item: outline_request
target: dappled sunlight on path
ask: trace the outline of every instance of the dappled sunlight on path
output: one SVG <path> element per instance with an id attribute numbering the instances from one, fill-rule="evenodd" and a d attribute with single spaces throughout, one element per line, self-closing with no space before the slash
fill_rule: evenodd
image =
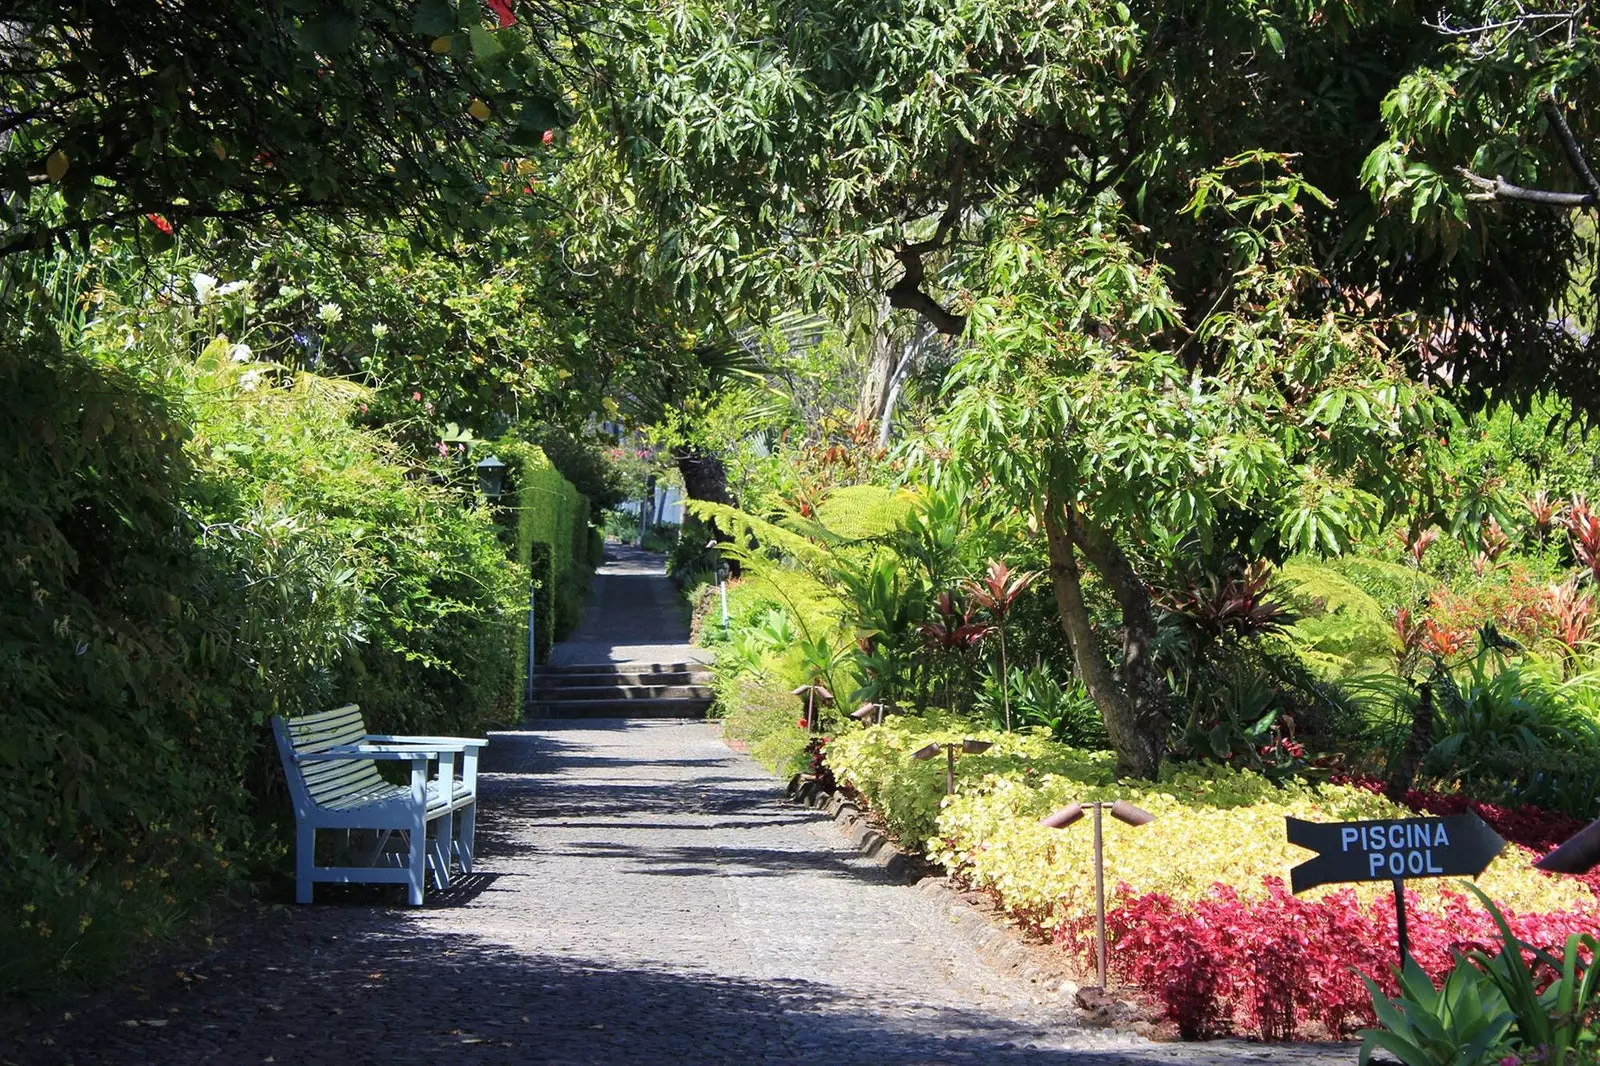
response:
<path id="1" fill-rule="evenodd" d="M 72 1022 L 42 1018 L 0 1049 L 0 1060 L 16 1063 L 423 1063 L 735 1063 L 768 1062 L 1136 1064 L 1353 1061 L 1353 1054 L 1235 1044 L 1153 1045 L 1132 1036 L 1077 1028 L 1067 1008 L 1035 1001 L 941 930 L 941 915 L 925 895 L 897 883 L 849 849 L 832 823 L 779 799 L 776 781 L 718 740 L 715 726 L 695 721 L 544 721 L 493 737 L 482 776 L 481 869 L 416 910 L 387 907 L 373 889 L 332 890 L 317 906 L 266 910 L 232 933 L 227 945 L 149 976 L 139 988 L 74 1006 Z"/>

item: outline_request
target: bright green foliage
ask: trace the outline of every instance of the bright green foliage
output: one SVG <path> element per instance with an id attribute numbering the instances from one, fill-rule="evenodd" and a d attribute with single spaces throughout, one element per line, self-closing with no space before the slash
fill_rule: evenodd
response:
<path id="1" fill-rule="evenodd" d="M 1576 1066 L 1593 1061 L 1600 1050 L 1600 939 L 1588 934 L 1572 934 L 1568 939 L 1560 956 L 1533 949 L 1514 935 L 1496 903 L 1475 885 L 1469 885 L 1492 915 L 1502 935 L 1501 950 L 1493 956 L 1477 951 L 1471 956 L 1501 992 L 1515 1018 L 1516 1035 L 1526 1055 L 1551 1066 Z M 1534 955 L 1534 966 L 1530 966 L 1525 953 Z"/>
<path id="2" fill-rule="evenodd" d="M 1407 811 L 1366 790 L 1349 786 L 1314 786 L 1294 779 L 1277 784 L 1261 773 L 1200 764 L 1165 764 L 1159 783 L 1116 782 L 1112 755 L 1067 747 L 1038 734 L 1007 734 L 975 727 L 959 719 L 926 721 L 908 716 L 889 718 L 882 726 L 843 729 L 827 746 L 827 763 L 838 779 L 859 790 L 904 843 L 918 847 L 973 886 L 998 892 L 1010 912 L 1030 915 L 1045 929 L 1093 912 L 1093 853 L 1089 834 L 1079 829 L 1065 832 L 1040 825 L 1038 818 L 1070 802 L 1127 799 L 1157 816 L 1150 825 L 1132 829 L 1108 820 L 1105 839 L 1108 885 L 1126 883 L 1136 893 L 1159 892 L 1181 901 L 1203 899 L 1217 882 L 1231 886 L 1247 899 L 1264 896 L 1263 878 L 1282 876 L 1306 854 L 1285 841 L 1284 816 L 1326 821 L 1409 816 Z M 1488 868 L 1481 881 L 1489 892 L 1520 911 L 1588 910 L 1593 896 L 1582 886 L 1556 881 L 1530 868 L 1531 852 L 1512 846 Z M 945 798 L 943 760 L 914 761 L 909 755 L 929 742 L 958 741 L 967 736 L 997 742 L 983 755 L 957 755 L 955 797 Z M 1446 883 L 1421 881 L 1414 886 L 1429 906 Z M 1363 886 L 1356 891 L 1371 899 L 1383 886 Z"/>
<path id="3" fill-rule="evenodd" d="M 1364 1031 L 1359 1063 L 1367 1066 L 1374 1050 L 1381 1049 L 1396 1056 L 1406 1066 L 1479 1066 L 1510 1030 L 1514 1018 L 1504 997 L 1489 976 L 1465 957 L 1458 957 L 1455 966 L 1437 989 L 1421 966 L 1408 957 L 1399 976 L 1400 994 L 1395 998 L 1386 997 L 1370 977 L 1362 977 L 1373 996 L 1374 1008 L 1384 1029 Z"/>
<path id="4" fill-rule="evenodd" d="M 407 477 L 413 467 L 389 438 L 350 424 L 362 394 L 343 382 L 285 373 L 178 313 L 142 309 L 136 321 L 106 293 L 101 315 L 65 354 L 39 336 L 0 355 L 8 415 L 0 421 L 7 567 L 0 591 L 0 702 L 7 708 L 0 837 L 10 869 L 0 908 L 28 919 L 0 930 L 0 983 L 8 992 L 47 988 L 105 972 L 145 937 L 162 934 L 237 873 L 282 869 L 287 801 L 265 726 L 268 717 L 357 700 L 376 730 L 430 733 L 473 732 L 514 713 L 519 587 L 487 513 L 469 508 L 470 486 Z"/>
<path id="5" fill-rule="evenodd" d="M 992 253 L 997 286 L 1009 294 L 982 302 L 973 311 L 982 328 L 977 351 L 952 374 L 953 403 L 949 434 L 959 458 L 986 471 L 1026 510 L 1053 478 L 1098 521 L 1167 551 L 1193 536 L 1204 553 L 1212 547 L 1221 517 L 1244 513 L 1242 546 L 1339 553 L 1381 516 L 1425 486 L 1427 448 L 1453 417 L 1447 405 L 1405 381 L 1359 320 L 1334 316 L 1300 319 L 1293 311 L 1295 272 L 1267 270 L 1267 247 L 1257 247 L 1236 268 L 1237 302 L 1250 305 L 1253 313 L 1218 315 L 1201 326 L 1220 363 L 1213 374 L 1190 369 L 1170 353 L 1144 347 L 1172 329 L 1177 312 L 1161 266 L 1142 261 L 1113 231 L 1119 220 L 1074 218 L 1041 208 L 1040 218 L 1013 231 Z M 1251 183 L 1229 193 L 1237 211 L 1282 220 L 1266 228 L 1291 243 L 1305 190 L 1266 159 L 1256 185 L 1252 165 L 1231 176 Z M 1123 335 L 1102 340 L 1097 323 L 1115 322 Z M 1262 227 L 1239 225 L 1241 241 Z"/>
<path id="6" fill-rule="evenodd" d="M 816 519 L 819 525 L 840 537 L 852 540 L 886 536 L 909 519 L 916 503 L 916 497 L 910 492 L 888 492 L 875 485 L 841 486 L 830 491 L 816 507 Z"/>
<path id="7" fill-rule="evenodd" d="M 404 234 L 307 225 L 271 243 L 233 251 L 238 263 L 207 269 L 230 272 L 251 285 L 236 298 L 250 327 L 249 342 L 300 368 L 359 381 L 371 387 L 369 422 L 409 424 L 415 446 L 425 448 L 438 427 L 452 421 L 486 435 L 503 431 L 507 414 L 528 422 L 559 418 L 576 421 L 598 407 L 602 368 L 598 354 L 575 341 L 563 302 L 554 298 L 548 248 L 555 239 L 546 228 L 497 229 L 493 240 L 461 241 L 443 251 L 414 251 Z M 209 239 L 183 241 L 185 248 L 201 244 L 213 256 Z M 579 395 L 593 400 L 589 409 L 574 401 Z"/>
<path id="8" fill-rule="evenodd" d="M 1287 594 L 1299 617 L 1289 630 L 1298 652 L 1324 674 L 1337 676 L 1366 668 L 1387 669 L 1398 651 L 1390 596 L 1381 601 L 1366 590 L 1373 584 L 1367 571 L 1377 561 L 1346 558 L 1325 561 L 1302 557 L 1289 560 L 1279 569 L 1277 587 Z M 1414 571 L 1403 573 L 1416 591 L 1406 598 L 1415 603 L 1433 583 Z"/>

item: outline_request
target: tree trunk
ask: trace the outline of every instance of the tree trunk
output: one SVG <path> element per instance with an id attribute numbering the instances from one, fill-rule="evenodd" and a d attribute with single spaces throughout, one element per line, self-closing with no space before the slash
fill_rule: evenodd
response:
<path id="1" fill-rule="evenodd" d="M 1117 760 L 1118 776 L 1153 779 L 1159 771 L 1171 726 L 1170 711 L 1162 679 L 1155 670 L 1151 653 L 1156 626 L 1147 591 L 1122 551 L 1106 535 L 1085 525 L 1073 507 L 1052 492 L 1046 494 L 1043 517 L 1046 533 L 1051 577 L 1061 621 L 1072 650 L 1079 677 L 1102 714 Z M 1122 611 L 1124 627 L 1122 679 L 1118 678 L 1101 652 L 1083 596 L 1078 554 L 1080 550 L 1111 587 Z"/>
<path id="2" fill-rule="evenodd" d="M 687 446 L 681 446 L 674 449 L 673 454 L 689 498 L 731 506 L 733 502 L 727 486 L 727 475 L 725 466 L 719 455 Z"/>
<path id="3" fill-rule="evenodd" d="M 870 355 L 859 395 L 856 419 L 859 424 L 876 426 L 882 419 L 901 354 L 901 345 L 896 342 L 891 311 L 885 299 L 880 307 L 873 325 Z"/>
<path id="4" fill-rule="evenodd" d="M 688 498 L 732 506 L 733 501 L 728 489 L 726 467 L 719 455 L 687 446 L 678 446 L 673 452 Z M 706 532 L 718 542 L 729 539 L 728 534 L 713 520 L 706 522 Z M 730 576 L 740 576 L 741 568 L 737 560 L 724 556 L 723 560 L 728 565 Z"/>
<path id="5" fill-rule="evenodd" d="M 1411 788 L 1422 761 L 1432 742 L 1433 718 L 1433 687 L 1431 678 L 1419 686 L 1418 701 L 1412 712 L 1411 728 L 1405 747 L 1393 755 L 1384 792 L 1386 797 L 1395 803 L 1403 803 L 1406 794 Z"/>

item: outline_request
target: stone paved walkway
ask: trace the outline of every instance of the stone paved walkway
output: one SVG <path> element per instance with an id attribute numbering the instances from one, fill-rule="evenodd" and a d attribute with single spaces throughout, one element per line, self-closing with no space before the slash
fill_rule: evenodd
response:
<path id="1" fill-rule="evenodd" d="M 53 1015 L 0 1036 L 0 1062 L 98 1064 L 299 1063 L 350 1066 L 385 1063 L 1025 1063 L 1121 1066 L 1152 1064 L 1354 1063 L 1354 1051 L 1240 1044 L 1156 1045 L 1128 1035 L 1073 1028 L 1065 1008 L 1039 1006 L 942 932 L 937 907 L 914 888 L 887 883 L 872 864 L 855 856 L 831 822 L 779 800 L 777 782 L 718 741 L 714 725 L 689 721 L 544 721 L 492 739 L 483 786 L 480 874 L 418 910 L 384 906 L 358 888 L 342 901 L 270 911 L 202 957 L 154 973 L 141 986 L 73 1007 L 71 1021 Z"/>
<path id="2" fill-rule="evenodd" d="M 550 663 L 554 666 L 616 662 L 668 663 L 710 661 L 704 649 L 691 646 L 689 627 L 681 596 L 666 575 L 664 556 L 629 546 L 607 543 L 607 562 L 595 573 L 580 627 L 565 641 L 553 646 Z"/>

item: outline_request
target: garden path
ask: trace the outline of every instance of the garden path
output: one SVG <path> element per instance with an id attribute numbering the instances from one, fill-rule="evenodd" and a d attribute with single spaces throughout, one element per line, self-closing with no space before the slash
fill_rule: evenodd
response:
<path id="1" fill-rule="evenodd" d="M 1129 1035 L 1076 1028 L 1068 1008 L 1037 1003 L 940 928 L 949 921 L 929 898 L 856 855 L 831 821 L 780 800 L 774 779 L 720 742 L 714 723 L 654 720 L 539 721 L 492 737 L 482 777 L 481 870 L 415 910 L 382 905 L 374 888 L 320 889 L 317 906 L 266 908 L 208 950 L 150 969 L 135 986 L 72 1005 L 0 1036 L 0 1062 L 94 1064 L 303 1063 L 315 1066 L 404 1063 L 1035 1063 L 1080 1066 L 1283 1063 L 1317 1066 L 1353 1063 L 1353 1049 L 1154 1044 Z"/>
<path id="2" fill-rule="evenodd" d="M 670 663 L 710 661 L 705 651 L 692 645 L 682 597 L 665 573 L 665 557 L 638 548 L 610 543 L 606 545 L 606 562 L 595 572 L 581 625 L 568 639 L 553 646 L 549 663 L 556 666 L 608 663 Z"/>

